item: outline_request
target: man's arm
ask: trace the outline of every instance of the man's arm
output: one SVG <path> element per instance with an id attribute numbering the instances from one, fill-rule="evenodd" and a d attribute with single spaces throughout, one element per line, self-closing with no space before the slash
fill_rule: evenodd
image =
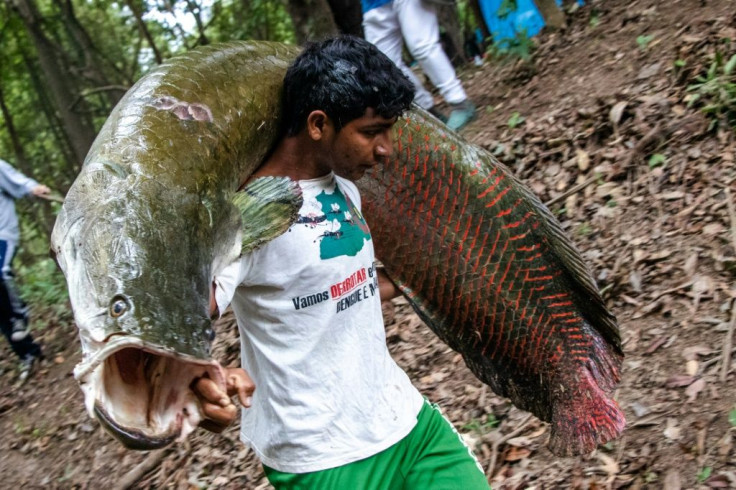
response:
<path id="1" fill-rule="evenodd" d="M 377 271 L 378 277 L 379 293 L 380 299 L 382 302 L 390 300 L 397 297 L 401 294 L 400 290 L 396 286 L 388 277 L 385 272 L 383 268 L 378 268 Z"/>

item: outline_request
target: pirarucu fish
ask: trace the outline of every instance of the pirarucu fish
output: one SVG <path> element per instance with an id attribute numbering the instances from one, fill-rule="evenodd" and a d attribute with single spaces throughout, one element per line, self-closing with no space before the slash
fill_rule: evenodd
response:
<path id="1" fill-rule="evenodd" d="M 190 386 L 194 379 L 205 374 L 223 385 L 222 368 L 209 354 L 213 335 L 208 310 L 210 283 L 221 268 L 241 254 L 285 231 L 292 224 L 301 202 L 298 186 L 286 179 L 258 179 L 238 192 L 276 141 L 282 77 L 298 49 L 274 43 L 236 42 L 199 48 L 161 65 L 141 79 L 115 108 L 92 146 L 82 170 L 68 194 L 52 235 L 52 250 L 66 276 L 84 355 L 75 371 L 89 412 L 128 447 L 142 449 L 161 447 L 192 432 L 202 416 Z M 550 449 L 561 455 L 586 453 L 621 433 L 625 418 L 611 395 L 618 381 L 623 354 L 615 318 L 607 309 L 581 257 L 547 208 L 501 164 L 479 147 L 467 143 L 417 107 L 395 125 L 395 153 L 391 162 L 360 179 L 364 212 L 371 227 L 379 258 L 420 316 L 443 341 L 462 354 L 471 371 L 496 392 L 551 424 Z"/>

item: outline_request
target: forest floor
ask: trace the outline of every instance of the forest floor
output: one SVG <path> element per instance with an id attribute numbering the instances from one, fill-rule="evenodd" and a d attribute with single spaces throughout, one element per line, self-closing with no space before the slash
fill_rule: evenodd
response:
<path id="1" fill-rule="evenodd" d="M 462 132 L 465 138 L 492 151 L 548 203 L 585 256 L 611 309 L 618 316 L 626 357 L 617 397 L 629 421 L 624 435 L 585 457 L 557 458 L 547 450 L 548 427 L 492 393 L 468 371 L 460 357 L 435 338 L 401 299 L 387 315 L 387 337 L 391 352 L 425 396 L 439 405 L 475 450 L 495 489 L 548 488 L 596 489 L 601 488 L 736 488 L 736 353 L 728 339 L 736 317 L 736 213 L 733 208 L 736 185 L 736 133 L 726 127 L 712 128 L 697 103 L 689 107 L 694 77 L 708 69 L 717 50 L 731 57 L 736 51 L 736 10 L 731 0 L 606 0 L 582 7 L 571 15 L 569 28 L 564 33 L 540 35 L 531 61 L 510 60 L 504 63 L 488 59 L 482 67 L 467 68 L 462 74 L 468 92 L 479 106 L 479 118 Z M 256 459 L 238 440 L 237 424 L 220 436 L 199 431 L 183 444 L 150 453 L 126 451 L 87 416 L 72 371 L 81 356 L 73 323 L 56 320 L 34 331 L 46 350 L 46 359 L 29 383 L 17 387 L 15 361 L 3 342 L 0 364 L 0 485 L 7 488 L 125 488 L 132 481 L 135 488 L 270 488 Z M 215 356 L 237 364 L 238 339 L 230 316 L 221 323 Z M 564 193 L 582 182 L 588 184 L 569 196 Z"/>

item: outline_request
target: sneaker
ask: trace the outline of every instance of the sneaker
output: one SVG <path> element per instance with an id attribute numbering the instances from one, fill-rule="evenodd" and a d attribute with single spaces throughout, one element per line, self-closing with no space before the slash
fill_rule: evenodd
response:
<path id="1" fill-rule="evenodd" d="M 476 112 L 475 106 L 468 98 L 466 100 L 456 104 L 451 104 L 452 110 L 446 125 L 451 129 L 457 131 L 464 127 L 475 118 Z"/>
<path id="2" fill-rule="evenodd" d="M 427 110 L 427 111 L 443 123 L 447 123 L 448 119 L 446 115 L 441 111 L 434 106 L 433 107 Z"/>
<path id="3" fill-rule="evenodd" d="M 29 354 L 22 359 L 20 363 L 20 367 L 19 382 L 23 383 L 33 374 L 36 362 L 38 361 L 38 357 Z"/>
<path id="4" fill-rule="evenodd" d="M 30 330 L 29 325 L 27 318 L 14 318 L 13 321 L 11 337 L 11 341 L 17 342 L 21 341 L 26 338 L 29 334 Z"/>

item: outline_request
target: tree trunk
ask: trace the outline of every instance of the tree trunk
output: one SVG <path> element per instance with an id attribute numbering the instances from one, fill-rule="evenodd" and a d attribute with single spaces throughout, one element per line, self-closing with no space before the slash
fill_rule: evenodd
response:
<path id="1" fill-rule="evenodd" d="M 89 35 L 77 18 L 70 0 L 54 0 L 61 12 L 64 25 L 80 51 L 83 65 L 80 68 L 82 76 L 87 79 L 96 87 L 108 87 L 114 85 L 105 74 L 103 67 L 103 63 L 98 51 Z M 104 92 L 108 103 L 107 112 L 118 103 L 124 94 L 126 90 L 108 90 Z"/>
<path id="2" fill-rule="evenodd" d="M 334 20 L 340 33 L 363 37 L 361 0 L 327 0 L 331 9 Z"/>
<path id="3" fill-rule="evenodd" d="M 435 4 L 439 23 L 441 28 L 441 40 L 446 53 L 455 66 L 466 63 L 467 59 L 464 53 L 463 46 L 463 42 L 456 4 L 454 2 L 451 4 L 440 3 Z"/>
<path id="4" fill-rule="evenodd" d="M 210 40 L 208 38 L 205 33 L 205 27 L 201 14 L 201 6 L 196 1 L 190 0 L 186 0 L 187 9 L 192 15 L 194 17 L 197 28 L 198 36 L 197 45 L 206 45 L 210 44 Z"/>
<path id="5" fill-rule="evenodd" d="M 15 156 L 15 163 L 19 170 L 28 176 L 33 176 L 35 172 L 33 166 L 27 157 L 14 123 L 13 118 L 5 102 L 4 94 L 0 84 L 0 112 L 5 122 L 5 126 L 10 137 Z M 51 211 L 48 206 L 42 205 L 40 206 L 34 206 L 31 213 L 34 217 L 34 221 L 38 224 L 43 224 L 43 230 L 48 238 L 55 222 L 55 216 Z"/>
<path id="6" fill-rule="evenodd" d="M 129 7 L 135 18 L 139 29 L 144 38 L 146 39 L 154 54 L 157 64 L 161 64 L 163 60 L 162 56 L 155 42 L 142 17 L 141 11 L 135 3 L 137 0 L 125 0 L 125 4 Z"/>
<path id="7" fill-rule="evenodd" d="M 31 81 L 31 85 L 38 98 L 38 104 L 40 107 L 40 111 L 45 117 L 48 123 L 48 126 L 56 141 L 59 149 L 68 165 L 64 168 L 64 172 L 67 177 L 67 182 L 72 182 L 82 167 L 76 159 L 68 137 L 64 132 L 62 128 L 62 123 L 58 116 L 53 103 L 49 98 L 48 92 L 43 83 L 37 67 L 33 60 L 25 52 L 21 52 L 28 75 Z"/>
<path id="8" fill-rule="evenodd" d="M 475 18 L 478 28 L 480 28 L 483 37 L 483 41 L 484 45 L 488 43 L 491 37 L 491 33 L 486 22 L 481 9 L 479 0 L 468 0 L 468 5 L 471 9 Z"/>
<path id="9" fill-rule="evenodd" d="M 42 28 L 41 19 L 33 0 L 16 0 L 13 6 L 21 18 L 29 36 L 36 49 L 40 66 L 44 75 L 45 83 L 51 94 L 69 140 L 76 162 L 82 163 L 96 135 L 94 128 L 85 109 L 79 113 L 72 110 L 71 105 L 77 99 L 79 94 L 73 91 L 69 84 L 68 74 L 63 70 L 57 61 L 57 53 Z M 80 106 L 84 109 L 84 100 Z"/>
<path id="10" fill-rule="evenodd" d="M 541 14 L 547 26 L 554 29 L 562 29 L 566 28 L 566 22 L 564 14 L 561 9 L 557 5 L 555 0 L 534 0 L 534 2 Z"/>
<path id="11" fill-rule="evenodd" d="M 288 13 L 291 16 L 298 44 L 303 44 L 307 41 L 331 36 L 337 34 L 337 28 L 326 0 L 288 0 L 286 5 Z"/>
<path id="12" fill-rule="evenodd" d="M 26 157 L 24 149 L 17 131 L 11 114 L 7 106 L 2 88 L 0 84 L 0 112 L 2 115 L 5 122 L 5 127 L 9 135 L 15 156 L 15 160 L 17 165 L 20 170 L 30 176 L 31 168 L 30 163 Z"/>

